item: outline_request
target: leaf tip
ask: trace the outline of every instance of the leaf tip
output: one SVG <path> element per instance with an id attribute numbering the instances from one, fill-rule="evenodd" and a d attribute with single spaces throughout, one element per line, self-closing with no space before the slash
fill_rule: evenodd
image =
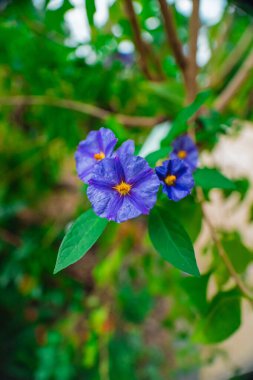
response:
<path id="1" fill-rule="evenodd" d="M 53 272 L 54 275 L 61 271 L 62 268 L 58 268 L 60 267 L 56 264 L 58 263 L 56 262 Z"/>

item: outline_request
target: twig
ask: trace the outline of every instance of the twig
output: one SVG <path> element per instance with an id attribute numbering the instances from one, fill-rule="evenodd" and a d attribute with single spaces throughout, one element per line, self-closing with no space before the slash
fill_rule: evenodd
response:
<path id="1" fill-rule="evenodd" d="M 190 104 L 195 98 L 198 90 L 196 77 L 197 77 L 198 68 L 196 60 L 197 48 L 198 36 L 200 24 L 199 17 L 199 6 L 200 0 L 192 0 L 192 14 L 190 19 L 189 34 L 189 54 L 187 72 L 187 100 Z"/>
<path id="2" fill-rule="evenodd" d="M 166 0 L 159 0 L 161 11 L 163 17 L 166 35 L 169 45 L 171 48 L 175 57 L 176 62 L 180 68 L 184 76 L 185 76 L 185 72 L 187 64 L 187 60 L 183 52 L 182 45 L 177 35 L 177 32 L 173 15 L 171 8 L 168 6 Z"/>
<path id="3" fill-rule="evenodd" d="M 132 0 L 124 0 L 125 6 L 126 11 L 130 22 L 132 27 L 134 37 L 134 41 L 137 52 L 138 50 L 140 61 L 140 66 L 144 75 L 150 80 L 153 80 L 154 78 L 149 69 L 147 59 L 147 52 L 144 41 L 142 39 L 141 32 L 136 15 L 134 9 L 133 5 Z"/>
<path id="4" fill-rule="evenodd" d="M 204 202 L 204 198 L 203 193 L 201 188 L 197 188 L 197 196 L 201 206 L 203 217 L 209 229 L 212 239 L 216 246 L 219 254 L 225 265 L 228 271 L 243 295 L 249 300 L 252 305 L 253 305 L 253 295 L 249 289 L 247 288 L 234 268 L 222 244 L 214 227 L 211 222 L 207 212 L 206 213 Z"/>
<path id="5" fill-rule="evenodd" d="M 110 117 L 114 117 L 118 122 L 128 127 L 136 127 L 151 128 L 156 125 L 168 119 L 167 117 L 161 116 L 154 117 L 136 116 L 130 116 L 111 112 L 95 106 L 78 101 L 73 100 L 69 99 L 62 99 L 45 96 L 28 96 L 18 95 L 16 96 L 0 97 L 0 106 L 9 106 L 32 105 L 37 105 L 50 106 L 72 110 L 98 118 L 102 120 L 106 120 Z"/>
<path id="6" fill-rule="evenodd" d="M 249 54 L 243 65 L 241 67 L 236 74 L 225 88 L 216 101 L 214 105 L 215 109 L 220 112 L 224 110 L 229 103 L 230 101 L 236 94 L 240 88 L 244 83 L 247 79 L 250 73 L 250 72 L 253 68 L 253 49 Z"/>

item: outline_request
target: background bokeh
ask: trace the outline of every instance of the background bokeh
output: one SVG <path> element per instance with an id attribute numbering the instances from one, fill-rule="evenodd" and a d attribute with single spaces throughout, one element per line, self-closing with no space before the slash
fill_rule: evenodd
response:
<path id="1" fill-rule="evenodd" d="M 97 243 L 83 259 L 57 275 L 53 274 L 58 248 L 69 223 L 89 207 L 84 185 L 78 179 L 75 171 L 74 154 L 76 147 L 89 131 L 103 126 L 112 129 L 121 142 L 129 138 L 135 141 L 139 153 L 146 154 L 156 149 L 170 125 L 169 120 L 173 120 L 185 104 L 185 87 L 174 58 L 168 47 L 157 0 L 133 2 L 146 46 L 153 47 L 149 57 L 151 80 L 147 79 L 141 70 L 130 24 L 122 1 L 61 0 L 0 0 L 0 247 L 1 251 L 0 290 L 1 319 L 0 380 L 149 380 L 226 379 L 252 369 L 252 311 L 243 300 L 242 325 L 236 334 L 219 346 L 212 338 L 220 325 L 206 326 L 210 340 L 193 338 L 193 330 L 198 322 L 204 319 L 201 312 L 206 306 L 199 303 L 198 295 L 207 289 L 212 296 L 214 289 L 230 289 L 230 280 L 201 221 L 201 207 L 190 198 L 172 205 L 194 242 L 202 277 L 200 282 L 191 281 L 160 258 L 151 247 L 147 234 L 145 218 L 141 218 L 121 225 L 110 224 Z M 238 272 L 252 283 L 253 235 L 252 157 L 253 135 L 253 80 L 252 65 L 253 32 L 251 1 L 231 2 L 202 0 L 200 10 L 201 25 L 199 34 L 197 58 L 200 89 L 211 89 L 207 106 L 211 112 L 201 120 L 198 137 L 202 164 L 219 167 L 237 183 L 237 191 L 211 191 L 208 195 L 210 212 Z M 175 17 L 179 37 L 186 52 L 191 1 L 170 1 Z M 246 76 L 232 98 L 224 105 L 223 90 L 245 65 L 248 61 Z M 133 116 L 148 117 L 147 123 L 132 121 Z"/>

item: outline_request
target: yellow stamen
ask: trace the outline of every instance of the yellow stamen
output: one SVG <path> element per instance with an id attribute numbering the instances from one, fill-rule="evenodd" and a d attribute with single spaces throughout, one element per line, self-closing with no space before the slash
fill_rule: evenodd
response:
<path id="1" fill-rule="evenodd" d="M 173 186 L 176 180 L 176 176 L 174 175 L 169 175 L 165 178 L 164 182 L 169 186 Z"/>
<path id="2" fill-rule="evenodd" d="M 123 196 L 128 195 L 131 189 L 132 185 L 129 184 L 124 182 L 123 180 L 121 183 L 113 187 L 113 189 L 114 189 L 119 192 L 121 196 Z"/>
<path id="3" fill-rule="evenodd" d="M 177 155 L 180 159 L 182 159 L 186 158 L 187 154 L 188 153 L 184 150 L 180 150 Z"/>
<path id="4" fill-rule="evenodd" d="M 105 158 L 105 156 L 104 152 L 100 151 L 102 152 L 96 153 L 94 154 L 94 158 L 98 161 L 99 161 Z"/>

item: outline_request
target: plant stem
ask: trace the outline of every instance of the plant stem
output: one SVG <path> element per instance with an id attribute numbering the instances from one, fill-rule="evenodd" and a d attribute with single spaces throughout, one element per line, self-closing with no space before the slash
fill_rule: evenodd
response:
<path id="1" fill-rule="evenodd" d="M 151 73 L 148 66 L 147 55 L 147 50 L 145 46 L 145 43 L 142 38 L 141 34 L 141 30 L 135 13 L 133 5 L 132 0 L 124 0 L 126 12 L 128 16 L 129 21 L 131 24 L 133 32 L 134 37 L 134 41 L 137 52 L 138 50 L 140 61 L 139 59 L 141 69 L 146 78 L 150 80 L 154 80 L 155 79 Z"/>
<path id="2" fill-rule="evenodd" d="M 166 0 L 159 0 L 160 7 L 161 11 L 164 21 L 165 31 L 168 42 L 172 50 L 178 65 L 181 69 L 182 71 L 186 71 L 185 70 L 187 63 L 186 57 L 185 57 L 183 52 L 182 45 L 178 37 L 174 19 L 172 11 L 170 7 L 167 3 Z"/>
<path id="3" fill-rule="evenodd" d="M 155 125 L 169 119 L 163 116 L 152 117 L 138 116 L 130 116 L 111 112 L 93 105 L 87 104 L 82 102 L 69 99 L 62 99 L 53 97 L 45 96 L 21 95 L 16 96 L 0 97 L 0 106 L 9 106 L 32 105 L 37 105 L 50 106 L 72 110 L 104 120 L 108 119 L 109 117 L 113 117 L 120 123 L 128 127 L 134 127 L 151 128 Z"/>
<path id="4" fill-rule="evenodd" d="M 239 276 L 234 268 L 232 263 L 229 258 L 225 250 L 211 221 L 205 208 L 203 192 L 201 188 L 197 188 L 197 195 L 199 202 L 201 206 L 203 217 L 209 229 L 212 239 L 216 246 L 219 254 L 232 278 L 233 278 L 237 286 L 240 290 L 244 297 L 248 299 L 252 305 L 253 307 L 253 293 L 248 289 Z"/>
<path id="5" fill-rule="evenodd" d="M 189 55 L 187 71 L 187 102 L 190 103 L 194 100 L 198 91 L 197 80 L 197 76 L 198 68 L 196 60 L 197 50 L 197 46 L 199 30 L 200 25 L 199 14 L 199 8 L 200 0 L 192 0 L 192 14 L 190 19 L 189 34 Z"/>

